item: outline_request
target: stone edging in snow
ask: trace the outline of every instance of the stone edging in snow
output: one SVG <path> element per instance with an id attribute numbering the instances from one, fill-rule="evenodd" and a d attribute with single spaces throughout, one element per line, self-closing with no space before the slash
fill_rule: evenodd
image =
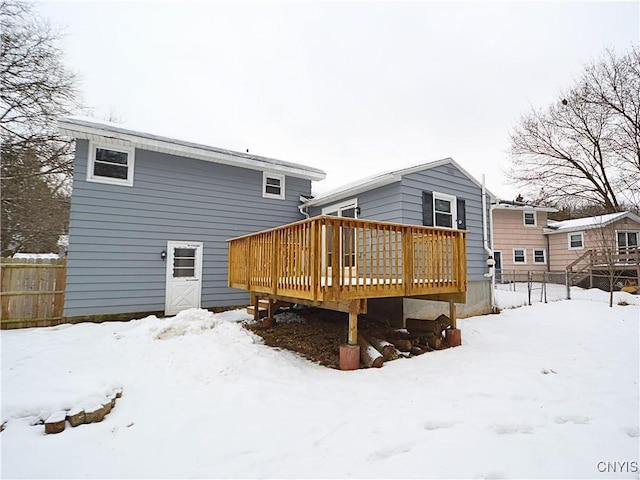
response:
<path id="1" fill-rule="evenodd" d="M 76 407 L 72 409 L 59 411 L 52 414 L 44 421 L 45 429 L 45 434 L 52 434 L 59 433 L 65 430 L 67 421 L 73 427 L 85 424 L 101 422 L 108 413 L 115 407 L 116 399 L 121 398 L 122 394 L 122 389 L 118 389 L 113 394 L 100 404 L 93 405 L 89 407 Z"/>

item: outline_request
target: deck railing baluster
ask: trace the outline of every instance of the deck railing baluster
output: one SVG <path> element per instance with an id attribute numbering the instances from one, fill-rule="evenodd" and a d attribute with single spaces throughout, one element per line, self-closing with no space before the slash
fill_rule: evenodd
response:
<path id="1" fill-rule="evenodd" d="M 271 294 L 317 301 L 394 296 L 410 296 L 462 292 L 467 291 L 465 231 L 378 222 L 360 219 L 320 216 L 293 224 L 229 240 L 228 284 L 235 288 L 242 288 L 258 294 Z"/>

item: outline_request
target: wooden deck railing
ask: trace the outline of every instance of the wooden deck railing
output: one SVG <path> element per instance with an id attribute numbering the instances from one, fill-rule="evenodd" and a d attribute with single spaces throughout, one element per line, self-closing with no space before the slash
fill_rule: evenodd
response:
<path id="1" fill-rule="evenodd" d="M 426 227 L 330 216 L 321 216 L 229 240 L 228 283 L 230 287 L 248 290 L 254 293 L 293 298 L 315 302 L 388 297 L 415 297 L 429 295 L 467 292 L 467 277 L 465 231 Z"/>

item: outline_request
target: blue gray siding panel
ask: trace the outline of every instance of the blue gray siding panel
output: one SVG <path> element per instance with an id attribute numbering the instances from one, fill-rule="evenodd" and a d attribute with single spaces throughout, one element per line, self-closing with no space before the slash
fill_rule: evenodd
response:
<path id="1" fill-rule="evenodd" d="M 403 205 L 403 222 L 411 224 L 422 224 L 422 192 L 426 190 L 452 195 L 465 200 L 466 206 L 466 228 L 469 232 L 467 236 L 468 281 L 487 280 L 484 275 L 487 271 L 486 261 L 487 255 L 483 247 L 483 237 L 481 189 L 453 165 L 442 165 L 437 167 L 407 175 L 402 178 L 401 182 Z"/>
<path id="2" fill-rule="evenodd" d="M 308 212 L 310 216 L 317 216 L 321 214 L 323 209 L 330 206 L 348 201 L 353 198 L 357 198 L 358 207 L 360 208 L 359 218 L 365 218 L 370 220 L 396 222 L 400 223 L 402 218 L 402 200 L 400 186 L 399 182 L 364 192 L 354 197 L 348 197 L 337 202 L 332 202 L 315 207 L 311 207 Z"/>
<path id="3" fill-rule="evenodd" d="M 467 241 L 468 281 L 487 280 L 484 275 L 488 270 L 486 264 L 487 255 L 483 247 L 483 237 L 481 189 L 454 165 L 446 164 L 405 175 L 397 182 L 361 193 L 357 197 L 360 213 L 359 217 L 373 220 L 422 225 L 423 220 L 422 205 L 422 191 L 430 191 L 452 195 L 465 200 Z M 323 205 L 311 208 L 309 212 L 312 216 L 321 214 L 322 208 L 332 204 Z M 490 202 L 487 202 L 487 222 Z M 346 198 L 336 203 L 341 203 L 350 198 Z"/>
<path id="4" fill-rule="evenodd" d="M 285 183 L 286 200 L 262 198 L 262 172 L 243 168 L 136 149 L 133 187 L 86 182 L 88 141 L 77 139 L 74 183 L 71 211 L 67 282 L 64 315 L 69 317 L 164 310 L 165 297 L 166 265 L 159 256 L 169 240 L 204 242 L 202 290 L 202 306 L 209 307 L 247 304 L 248 292 L 227 288 L 227 239 L 302 219 L 298 209 L 300 195 L 310 195 L 311 181 L 287 176 Z"/>

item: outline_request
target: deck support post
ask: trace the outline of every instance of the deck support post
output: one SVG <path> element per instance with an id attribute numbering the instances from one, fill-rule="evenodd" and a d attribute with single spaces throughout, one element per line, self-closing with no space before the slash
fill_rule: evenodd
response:
<path id="1" fill-rule="evenodd" d="M 257 323 L 260 319 L 259 306 L 259 296 L 251 291 L 250 300 L 250 302 L 253 307 L 254 311 L 253 315 L 255 323 L 256 321 Z"/>
<path id="2" fill-rule="evenodd" d="M 276 301 L 269 297 L 268 302 L 267 313 L 267 317 L 264 318 L 263 323 L 264 328 L 273 328 L 275 325 L 275 305 Z"/>
<path id="3" fill-rule="evenodd" d="M 446 340 L 449 346 L 452 347 L 461 346 L 461 331 L 457 327 L 457 308 L 455 302 L 450 300 L 449 305 L 449 315 L 451 323 L 451 328 L 445 330 L 445 334 Z"/>
<path id="4" fill-rule="evenodd" d="M 451 328 L 456 329 L 457 329 L 457 309 L 456 305 L 453 301 L 449 301 L 449 315 L 451 322 Z"/>
<path id="5" fill-rule="evenodd" d="M 360 311 L 360 300 L 352 300 L 349 305 L 349 318 L 348 341 L 348 345 L 358 345 L 357 331 L 358 319 L 358 315 Z"/>
<path id="6" fill-rule="evenodd" d="M 339 368 L 342 370 L 357 370 L 360 365 L 360 347 L 358 343 L 357 329 L 358 317 L 359 313 L 366 313 L 366 302 L 360 299 L 350 300 L 348 307 L 349 322 L 348 337 L 348 344 L 340 346 L 339 355 Z"/>

